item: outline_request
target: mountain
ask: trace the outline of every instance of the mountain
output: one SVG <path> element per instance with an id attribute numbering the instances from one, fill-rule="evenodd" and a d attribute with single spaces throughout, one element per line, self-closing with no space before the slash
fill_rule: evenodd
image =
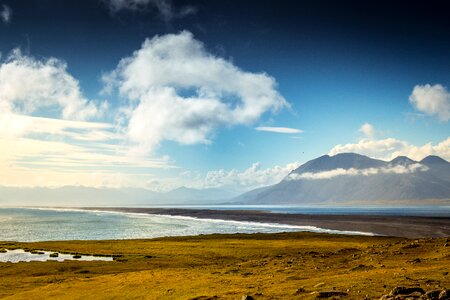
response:
<path id="1" fill-rule="evenodd" d="M 33 188 L 5 187 L 0 187 L 0 206 L 126 206 L 167 205 L 208 204 L 221 203 L 226 200 L 237 196 L 237 193 L 232 192 L 220 189 L 194 189 L 183 187 L 164 193 L 159 193 L 145 189 L 135 188 L 96 188 L 77 186 L 67 186 L 56 188 L 45 188 L 37 187 Z"/>
<path id="2" fill-rule="evenodd" d="M 317 204 L 362 203 L 369 204 L 381 201 L 388 201 L 393 204 L 399 200 L 450 199 L 450 163 L 438 156 L 429 156 L 418 162 L 404 156 L 400 156 L 390 161 L 384 161 L 353 153 L 344 153 L 333 156 L 325 155 L 307 162 L 291 172 L 288 176 L 279 183 L 269 187 L 248 192 L 234 199 L 233 203 L 248 204 Z"/>

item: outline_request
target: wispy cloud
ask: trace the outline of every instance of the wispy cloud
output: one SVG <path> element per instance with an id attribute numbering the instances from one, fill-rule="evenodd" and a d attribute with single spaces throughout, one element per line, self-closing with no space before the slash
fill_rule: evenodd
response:
<path id="1" fill-rule="evenodd" d="M 2 22 L 6 24 L 11 22 L 13 12 L 11 8 L 10 7 L 6 5 L 2 5 L 2 7 L 0 11 L 0 18 Z"/>
<path id="2" fill-rule="evenodd" d="M 149 170 L 173 168 L 167 157 L 157 158 L 136 158 L 128 155 L 128 147 L 123 142 L 123 137 L 111 124 L 80 121 L 72 121 L 3 113 L 0 116 L 0 169 L 1 185 L 16 186 L 47 186 L 80 185 L 99 187 L 114 187 L 133 186 L 148 187 L 147 182 L 154 177 Z"/>
<path id="3" fill-rule="evenodd" d="M 428 167 L 418 163 L 406 166 L 398 165 L 399 166 L 385 167 L 375 168 L 357 169 L 353 168 L 347 169 L 339 168 L 328 171 L 318 172 L 313 173 L 309 172 L 299 174 L 295 173 L 290 174 L 285 180 L 303 180 L 301 179 L 309 180 L 330 179 L 339 176 L 368 176 L 380 174 L 407 174 L 416 172 L 421 171 L 427 171 Z"/>
<path id="4" fill-rule="evenodd" d="M 196 7 L 191 5 L 186 5 L 176 9 L 171 0 L 104 0 L 108 5 L 111 11 L 115 13 L 122 10 L 145 11 L 150 7 L 157 10 L 158 14 L 164 21 L 168 22 L 174 19 L 182 18 L 196 13 L 197 11 Z"/>
<path id="5" fill-rule="evenodd" d="M 256 127 L 255 130 L 260 131 L 270 132 L 277 133 L 292 134 L 301 133 L 304 131 L 302 130 L 293 128 L 283 127 L 275 127 L 259 126 L 261 127 Z"/>

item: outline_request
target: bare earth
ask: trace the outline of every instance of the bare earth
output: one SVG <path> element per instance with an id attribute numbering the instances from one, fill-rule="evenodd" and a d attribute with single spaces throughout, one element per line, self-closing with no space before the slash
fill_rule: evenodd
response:
<path id="1" fill-rule="evenodd" d="M 228 220 L 273 223 L 306 226 L 314 226 L 327 229 L 353 231 L 371 232 L 380 235 L 413 238 L 446 237 L 450 236 L 450 217 L 429 217 L 407 216 L 387 216 L 365 215 L 318 215 L 275 213 L 260 211 L 234 210 L 181 209 L 177 208 L 138 208 L 116 207 L 90 207 L 82 209 L 91 210 L 97 210 L 123 212 L 195 217 Z"/>

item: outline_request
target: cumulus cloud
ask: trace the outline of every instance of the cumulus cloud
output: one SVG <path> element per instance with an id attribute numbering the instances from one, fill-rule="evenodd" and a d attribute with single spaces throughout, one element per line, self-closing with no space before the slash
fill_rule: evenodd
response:
<path id="1" fill-rule="evenodd" d="M 256 127 L 255 130 L 260 131 L 272 132 L 277 133 L 293 134 L 298 133 L 302 133 L 303 131 L 299 129 L 283 127 L 275 127 L 259 126 L 261 127 Z"/>
<path id="2" fill-rule="evenodd" d="M 104 76 L 107 89 L 118 88 L 120 94 L 130 100 L 130 106 L 127 110 L 129 121 L 125 129 L 131 141 L 136 142 L 139 151 L 147 152 L 153 150 L 164 140 L 174 141 L 183 144 L 209 143 L 214 132 L 219 127 L 227 127 L 240 124 L 250 124 L 256 121 L 266 112 L 274 112 L 289 105 L 277 91 L 275 79 L 264 73 L 245 72 L 226 60 L 207 52 L 202 43 L 194 38 L 190 32 L 184 31 L 178 34 L 170 34 L 147 39 L 139 50 L 135 51 L 132 56 L 122 59 L 114 71 Z"/>
<path id="3" fill-rule="evenodd" d="M 179 9 L 175 8 L 171 0 L 105 0 L 109 6 L 110 10 L 115 13 L 122 10 L 145 10 L 149 7 L 156 9 L 159 15 L 162 19 L 166 21 L 170 21 L 177 18 L 181 18 L 196 13 L 196 8 L 193 6 L 184 6 Z"/>
<path id="4" fill-rule="evenodd" d="M 335 155 L 339 153 L 353 152 L 379 159 L 390 160 L 398 156 L 406 156 L 414 160 L 420 160 L 429 155 L 436 155 L 450 161 L 450 136 L 448 138 L 434 145 L 431 142 L 420 146 L 413 145 L 405 141 L 402 141 L 394 138 L 380 139 L 382 140 L 363 139 L 356 143 L 342 144 L 336 145 L 330 150 L 329 155 Z"/>
<path id="5" fill-rule="evenodd" d="M 369 123 L 365 123 L 360 127 L 359 132 L 360 132 L 368 138 L 373 138 L 375 133 L 375 130 L 374 126 Z"/>
<path id="6" fill-rule="evenodd" d="M 418 163 L 405 166 L 400 165 L 389 167 L 371 168 L 361 169 L 357 169 L 353 168 L 347 169 L 339 168 L 328 171 L 318 172 L 315 173 L 309 172 L 299 174 L 295 173 L 290 174 L 285 180 L 300 180 L 304 179 L 307 180 L 330 179 L 339 176 L 368 176 L 380 174 L 407 174 L 416 172 L 421 171 L 427 171 L 428 167 Z"/>
<path id="7" fill-rule="evenodd" d="M 228 170 L 221 169 L 208 171 L 205 175 L 197 174 L 193 174 L 189 171 L 182 175 L 186 178 L 192 179 L 194 177 L 194 182 L 186 182 L 186 185 L 190 185 L 197 188 L 228 188 L 232 190 L 244 191 L 251 189 L 275 184 L 279 182 L 289 174 L 293 170 L 297 168 L 300 164 L 297 162 L 290 163 L 284 166 L 276 166 L 264 169 L 258 161 L 246 169 L 242 171 L 236 169 Z"/>
<path id="8" fill-rule="evenodd" d="M 428 84 L 424 85 L 416 85 L 413 90 L 409 98 L 410 103 L 414 106 L 415 109 L 428 115 L 437 117 L 439 120 L 447 122 L 450 118 L 450 92 L 443 86 L 439 84 L 432 85 Z"/>
<path id="9" fill-rule="evenodd" d="M 0 111 L 27 114 L 31 114 L 36 111 L 43 108 L 50 110 L 54 109 L 59 112 L 62 117 L 66 119 L 77 119 L 82 120 L 99 116 L 106 107 L 106 102 L 98 106 L 94 101 L 86 99 L 83 95 L 79 86 L 79 82 L 68 73 L 66 64 L 58 59 L 52 58 L 42 61 L 23 55 L 20 50 L 16 49 L 5 60 L 0 63 Z"/>
<path id="10" fill-rule="evenodd" d="M 0 18 L 2 22 L 6 24 L 9 23 L 10 23 L 12 16 L 13 12 L 11 8 L 10 7 L 6 5 L 2 5 L 2 9 L 0 11 Z"/>

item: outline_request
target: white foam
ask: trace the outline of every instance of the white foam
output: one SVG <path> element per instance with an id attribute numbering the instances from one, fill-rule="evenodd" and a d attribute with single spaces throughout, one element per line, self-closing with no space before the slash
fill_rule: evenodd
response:
<path id="1" fill-rule="evenodd" d="M 200 218 L 188 216 L 178 216 L 163 214 L 154 214 L 130 212 L 125 212 L 104 210 L 94 209 L 96 210 L 73 208 L 45 208 L 41 207 L 37 208 L 28 208 L 29 209 L 35 209 L 53 211 L 60 211 L 93 213 L 98 215 L 105 214 L 114 214 L 138 218 L 149 218 L 154 219 L 159 217 L 169 219 L 188 221 L 193 222 L 201 222 L 220 225 L 220 224 L 237 226 L 249 229 L 256 228 L 273 229 L 273 232 L 294 231 L 304 231 L 320 233 L 351 235 L 375 236 L 377 234 L 370 232 L 339 230 L 327 229 L 314 226 L 306 226 L 275 223 L 270 223 L 246 221 L 226 220 L 222 219 Z M 239 234 L 239 231 L 235 232 Z M 220 231 L 215 233 L 221 233 Z"/>

